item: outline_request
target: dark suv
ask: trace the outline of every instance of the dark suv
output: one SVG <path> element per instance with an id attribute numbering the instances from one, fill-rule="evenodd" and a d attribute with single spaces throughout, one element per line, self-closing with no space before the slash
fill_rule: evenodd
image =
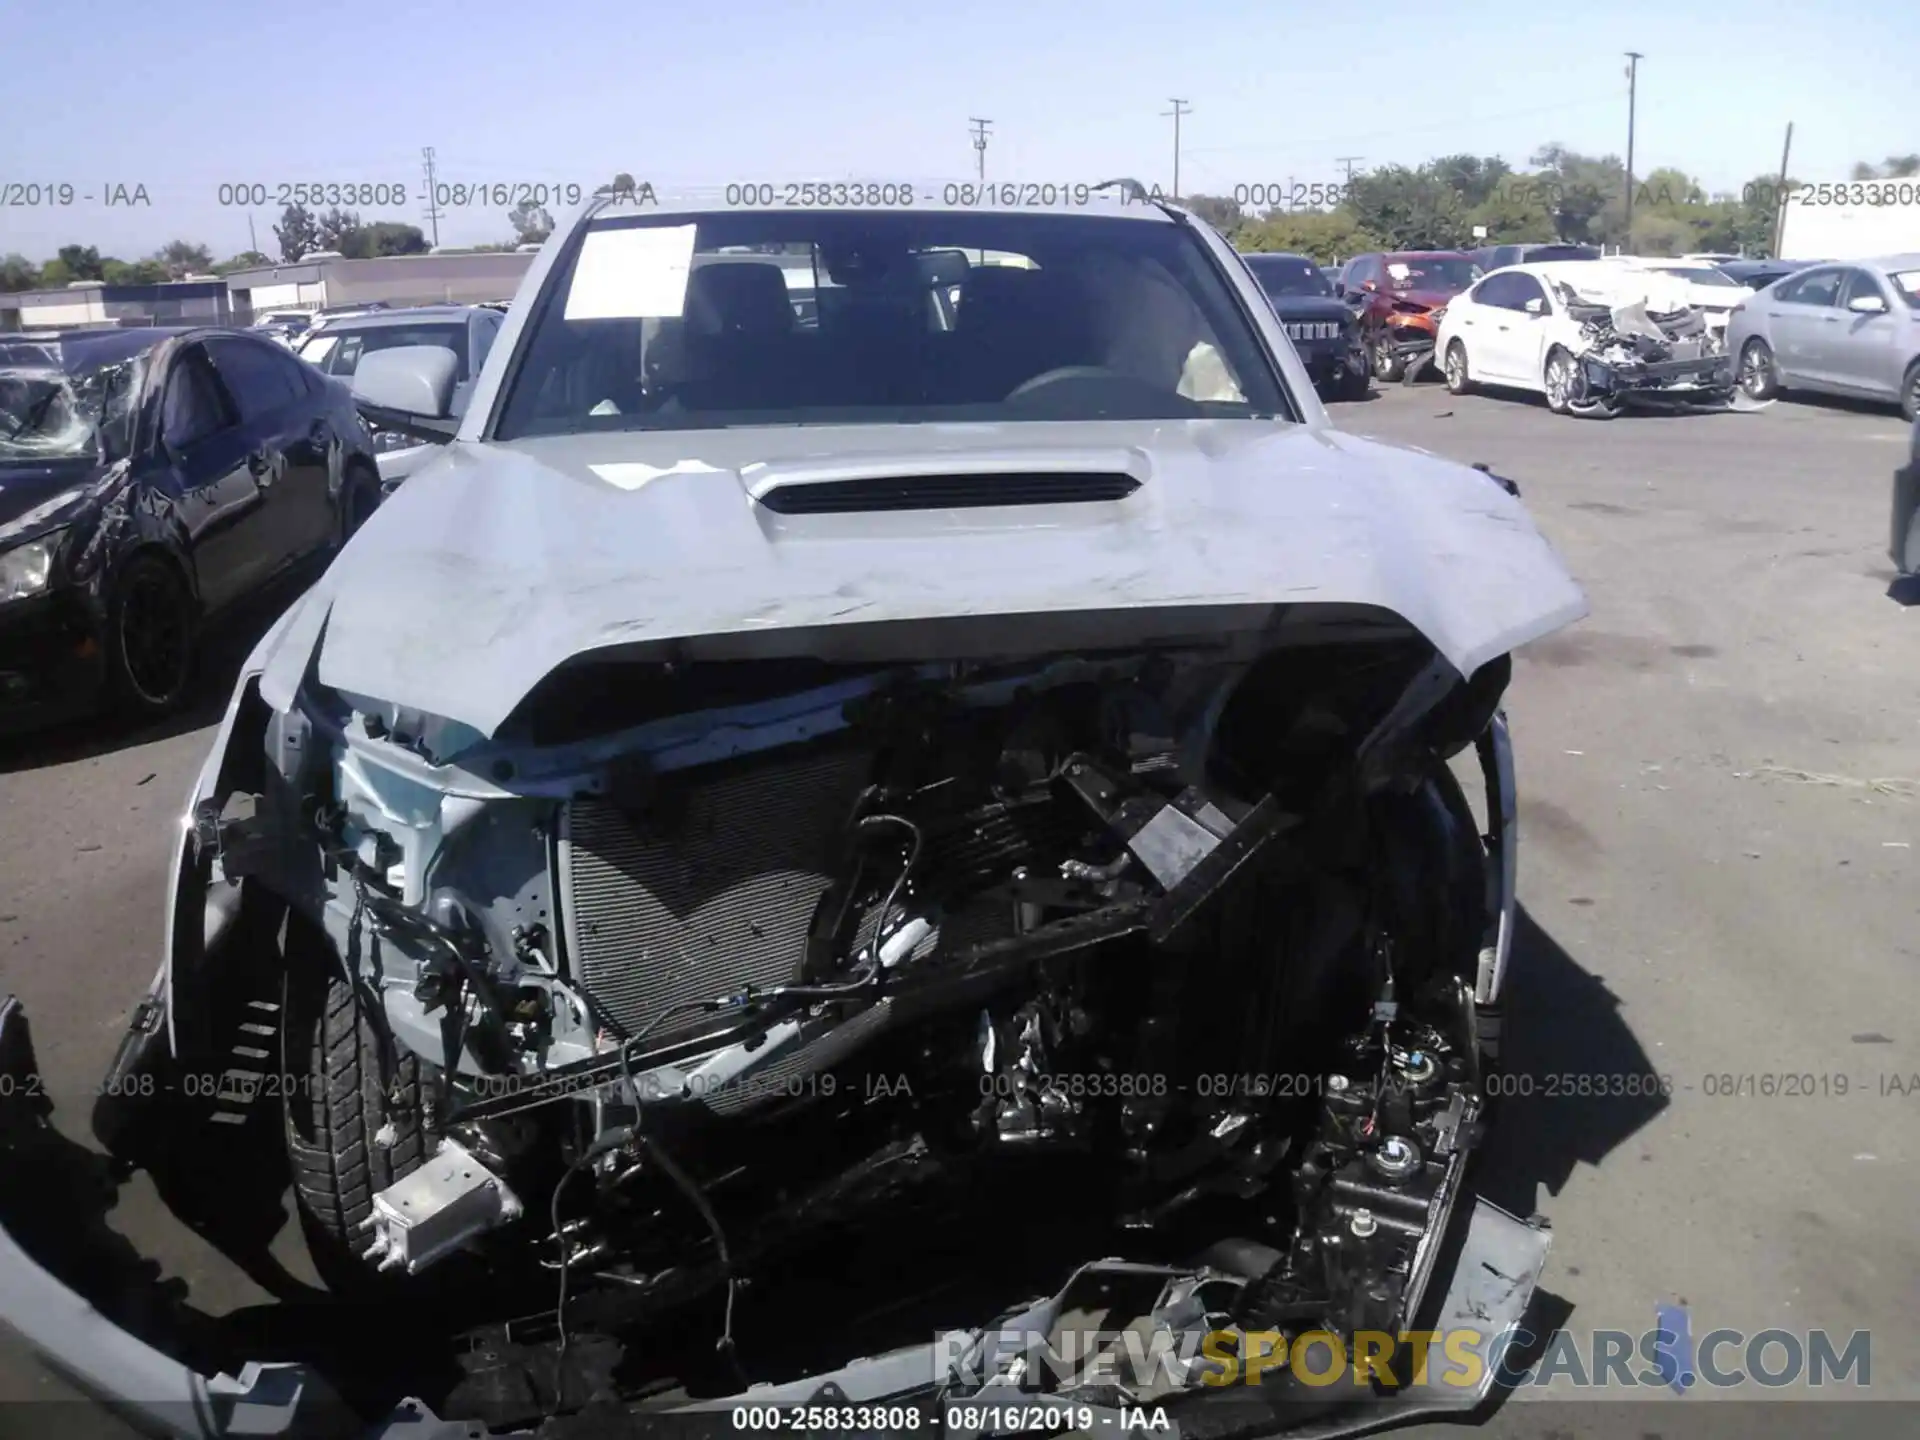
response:
<path id="1" fill-rule="evenodd" d="M 1345 400 L 1364 398 L 1370 388 L 1367 358 L 1353 313 L 1335 295 L 1332 282 L 1311 258 L 1290 252 L 1243 253 L 1243 258 L 1277 314 L 1322 397 Z"/>

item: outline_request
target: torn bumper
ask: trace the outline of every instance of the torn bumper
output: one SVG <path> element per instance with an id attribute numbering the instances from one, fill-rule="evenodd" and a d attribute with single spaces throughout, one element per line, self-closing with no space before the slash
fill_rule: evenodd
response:
<path id="1" fill-rule="evenodd" d="M 654 1403 L 610 1407 L 567 1420 L 569 1437 L 717 1434 L 740 1428 L 742 1407 L 914 1407 L 922 1421 L 915 1431 L 959 1439 L 998 1433 L 982 1415 L 1015 1416 L 1035 1404 L 1091 1405 L 1094 1429 L 1121 1432 L 1123 1407 L 1163 1408 L 1171 1433 L 1214 1440 L 1277 1434 L 1324 1436 L 1352 1434 L 1419 1414 L 1465 1414 L 1477 1408 L 1504 1377 L 1503 1358 L 1535 1290 L 1551 1242 L 1550 1231 L 1478 1200 L 1473 1206 L 1442 1295 L 1421 1328 L 1461 1336 L 1447 1346 L 1449 1367 L 1400 1375 L 1401 1384 L 1345 1373 L 1333 1383 L 1305 1384 L 1283 1365 L 1257 1374 L 1257 1383 L 1209 1384 L 1197 1380 L 1120 1402 L 1008 1386 L 1008 1359 L 1052 1330 L 1066 1309 L 1067 1289 L 981 1329 L 940 1335 L 926 1344 L 854 1361 L 832 1372 L 669 1409 Z M 370 1440 L 464 1440 L 488 1433 L 464 1421 L 442 1421 L 412 1401 L 383 1421 L 351 1417 L 323 1378 L 308 1366 L 240 1358 L 224 1373 L 205 1375 L 129 1332 L 28 1254 L 12 1231 L 13 1216 L 0 1212 L 0 1328 L 17 1336 L 53 1369 L 151 1436 L 203 1440 L 233 1436 L 366 1436 Z M 31 1169 L 34 1136 L 46 1130 L 45 1103 L 35 1095 L 33 1054 L 24 1014 L 11 997 L 0 1006 L 0 1141 L 9 1164 Z M 1171 1285 L 1221 1272 L 1144 1266 L 1115 1261 L 1086 1266 L 1068 1282 L 1111 1269 L 1164 1274 Z M 524 1429 L 494 1434 L 535 1436 Z"/>
<path id="2" fill-rule="evenodd" d="M 1582 358 L 1580 373 L 1588 398 L 1612 396 L 1626 400 L 1721 401 L 1730 398 L 1735 384 L 1734 361 L 1725 355 L 1688 359 L 1651 362 L 1610 363 L 1590 354 Z"/>

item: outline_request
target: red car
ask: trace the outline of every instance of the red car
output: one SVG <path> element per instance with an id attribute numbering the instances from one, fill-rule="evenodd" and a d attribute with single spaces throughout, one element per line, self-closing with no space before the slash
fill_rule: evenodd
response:
<path id="1" fill-rule="evenodd" d="M 1336 284 L 1336 294 L 1356 309 L 1361 334 L 1377 378 L 1386 383 L 1403 378 L 1411 366 L 1426 359 L 1433 351 L 1439 315 L 1450 298 L 1466 289 L 1483 274 L 1470 257 L 1458 251 L 1403 251 L 1359 255 L 1346 263 Z"/>

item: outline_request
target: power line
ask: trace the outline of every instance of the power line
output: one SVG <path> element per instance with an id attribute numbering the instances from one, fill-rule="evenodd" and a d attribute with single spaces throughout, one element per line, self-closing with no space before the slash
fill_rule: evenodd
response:
<path id="1" fill-rule="evenodd" d="M 439 243 L 438 221 L 441 216 L 436 197 L 435 160 L 435 150 L 430 146 L 422 149 L 426 181 L 426 217 L 431 228 L 433 246 L 438 249 Z"/>
<path id="2" fill-rule="evenodd" d="M 985 157 L 992 120 L 974 117 L 969 120 L 973 136 L 972 144 L 977 153 L 977 177 L 983 181 L 985 172 Z"/>
<path id="3" fill-rule="evenodd" d="M 1174 98 L 1170 102 L 1174 108 L 1168 112 L 1162 112 L 1163 118 L 1170 116 L 1174 121 L 1174 158 L 1172 198 L 1177 201 L 1180 194 L 1181 125 L 1183 115 L 1191 112 L 1191 106 L 1182 99 Z"/>
<path id="4" fill-rule="evenodd" d="M 1346 182 L 1350 187 L 1354 177 L 1354 166 L 1366 157 L 1362 156 L 1341 156 L 1336 158 L 1335 163 L 1344 167 Z"/>

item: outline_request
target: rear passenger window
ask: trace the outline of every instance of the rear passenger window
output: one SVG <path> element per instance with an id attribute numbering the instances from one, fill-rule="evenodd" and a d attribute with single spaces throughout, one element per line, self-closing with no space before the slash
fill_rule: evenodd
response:
<path id="1" fill-rule="evenodd" d="M 281 365 L 279 357 L 262 346 L 239 340 L 215 340 L 207 345 L 217 372 L 238 406 L 242 423 L 270 415 L 305 397 L 305 383 L 291 365 Z"/>
<path id="2" fill-rule="evenodd" d="M 1782 302 L 1819 306 L 1834 306 L 1838 304 L 1838 293 L 1844 273 L 1836 268 L 1806 273 L 1775 292 L 1775 298 Z"/>

